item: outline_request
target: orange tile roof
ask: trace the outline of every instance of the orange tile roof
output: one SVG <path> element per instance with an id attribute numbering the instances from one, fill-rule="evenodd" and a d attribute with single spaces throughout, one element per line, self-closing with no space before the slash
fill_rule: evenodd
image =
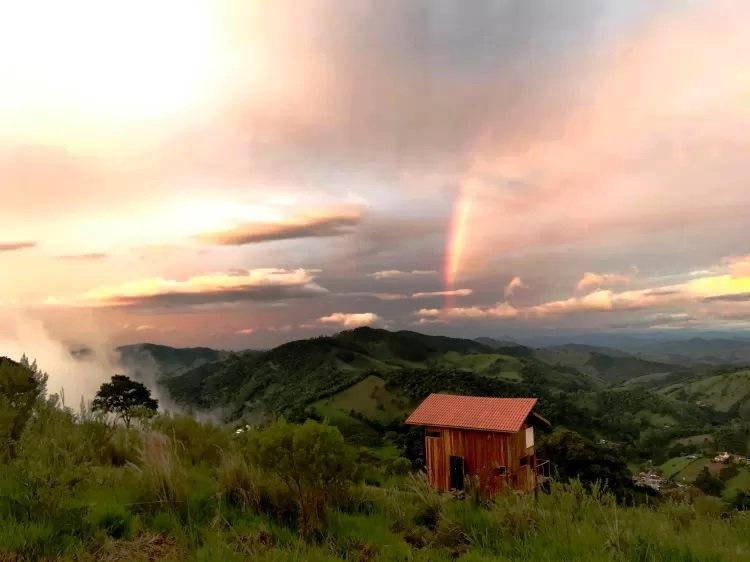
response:
<path id="1" fill-rule="evenodd" d="M 502 398 L 437 394 L 430 394 L 406 420 L 406 424 L 505 432 L 516 432 L 520 430 L 524 422 L 537 402 L 537 398 Z"/>

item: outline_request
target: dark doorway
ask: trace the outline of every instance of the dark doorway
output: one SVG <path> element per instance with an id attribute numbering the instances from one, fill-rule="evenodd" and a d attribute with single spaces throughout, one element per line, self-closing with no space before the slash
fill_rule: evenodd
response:
<path id="1" fill-rule="evenodd" d="M 464 458 L 459 456 L 450 456 L 450 489 L 463 490 L 464 488 L 464 480 L 465 476 L 464 467 Z"/>

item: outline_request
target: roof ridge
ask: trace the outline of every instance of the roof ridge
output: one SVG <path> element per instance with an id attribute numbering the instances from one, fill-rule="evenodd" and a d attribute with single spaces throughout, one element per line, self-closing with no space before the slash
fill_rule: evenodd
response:
<path id="1" fill-rule="evenodd" d="M 514 432 L 519 431 L 537 403 L 538 399 L 533 397 L 507 397 L 479 396 L 431 393 L 423 401 L 406 420 L 406 424 L 505 432 Z"/>

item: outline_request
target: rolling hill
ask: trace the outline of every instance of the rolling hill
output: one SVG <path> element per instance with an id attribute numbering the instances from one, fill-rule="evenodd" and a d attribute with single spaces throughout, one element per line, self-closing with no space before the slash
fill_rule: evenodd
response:
<path id="1" fill-rule="evenodd" d="M 173 376 L 207 363 L 219 360 L 227 354 L 223 352 L 205 347 L 181 348 L 175 348 L 167 346 L 148 343 L 142 343 L 131 345 L 121 346 L 115 349 L 121 365 L 129 372 L 134 374 L 140 371 L 151 371 L 156 370 L 160 377 Z"/>
<path id="2" fill-rule="evenodd" d="M 629 353 L 612 348 L 577 344 L 568 344 L 541 348 L 535 351 L 535 357 L 551 365 L 572 367 L 599 379 L 606 384 L 618 384 L 637 377 L 652 375 L 665 375 L 688 370 L 683 366 L 653 361 L 637 357 Z"/>
<path id="3" fill-rule="evenodd" d="M 205 349 L 177 350 L 155 346 L 127 347 L 124 356 L 140 358 L 145 353 L 160 370 L 159 382 L 177 403 L 189 409 L 219 412 L 226 421 L 241 420 L 252 424 L 280 415 L 296 421 L 310 416 L 330 420 L 351 440 L 372 445 L 389 431 L 406 431 L 401 423 L 408 412 L 430 392 L 538 397 L 540 412 L 556 424 L 568 426 L 595 438 L 634 443 L 648 432 L 678 427 L 697 433 L 704 430 L 709 418 L 705 408 L 683 402 L 677 397 L 642 387 L 617 386 L 617 382 L 640 373 L 664 371 L 665 365 L 638 360 L 626 353 L 600 348 L 565 347 L 541 352 L 509 342 L 482 341 L 426 335 L 408 331 L 393 332 L 374 328 L 359 328 L 334 335 L 290 342 L 266 351 L 220 352 Z"/>
<path id="4" fill-rule="evenodd" d="M 750 369 L 738 369 L 695 378 L 669 385 L 658 390 L 661 394 L 680 400 L 710 407 L 716 410 L 750 422 Z"/>
<path id="5" fill-rule="evenodd" d="M 750 365 L 750 340 L 736 338 L 732 339 L 720 338 L 696 337 L 690 339 L 655 342 L 642 342 L 627 349 L 639 357 L 649 360 L 690 366 L 701 365 L 732 365 L 739 366 Z"/>

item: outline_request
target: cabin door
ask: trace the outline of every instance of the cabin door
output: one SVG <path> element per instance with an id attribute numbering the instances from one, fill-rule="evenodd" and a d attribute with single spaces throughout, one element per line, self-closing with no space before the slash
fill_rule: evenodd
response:
<path id="1" fill-rule="evenodd" d="M 450 489 L 463 490 L 464 488 L 465 473 L 464 468 L 464 458 L 459 456 L 450 456 Z"/>

